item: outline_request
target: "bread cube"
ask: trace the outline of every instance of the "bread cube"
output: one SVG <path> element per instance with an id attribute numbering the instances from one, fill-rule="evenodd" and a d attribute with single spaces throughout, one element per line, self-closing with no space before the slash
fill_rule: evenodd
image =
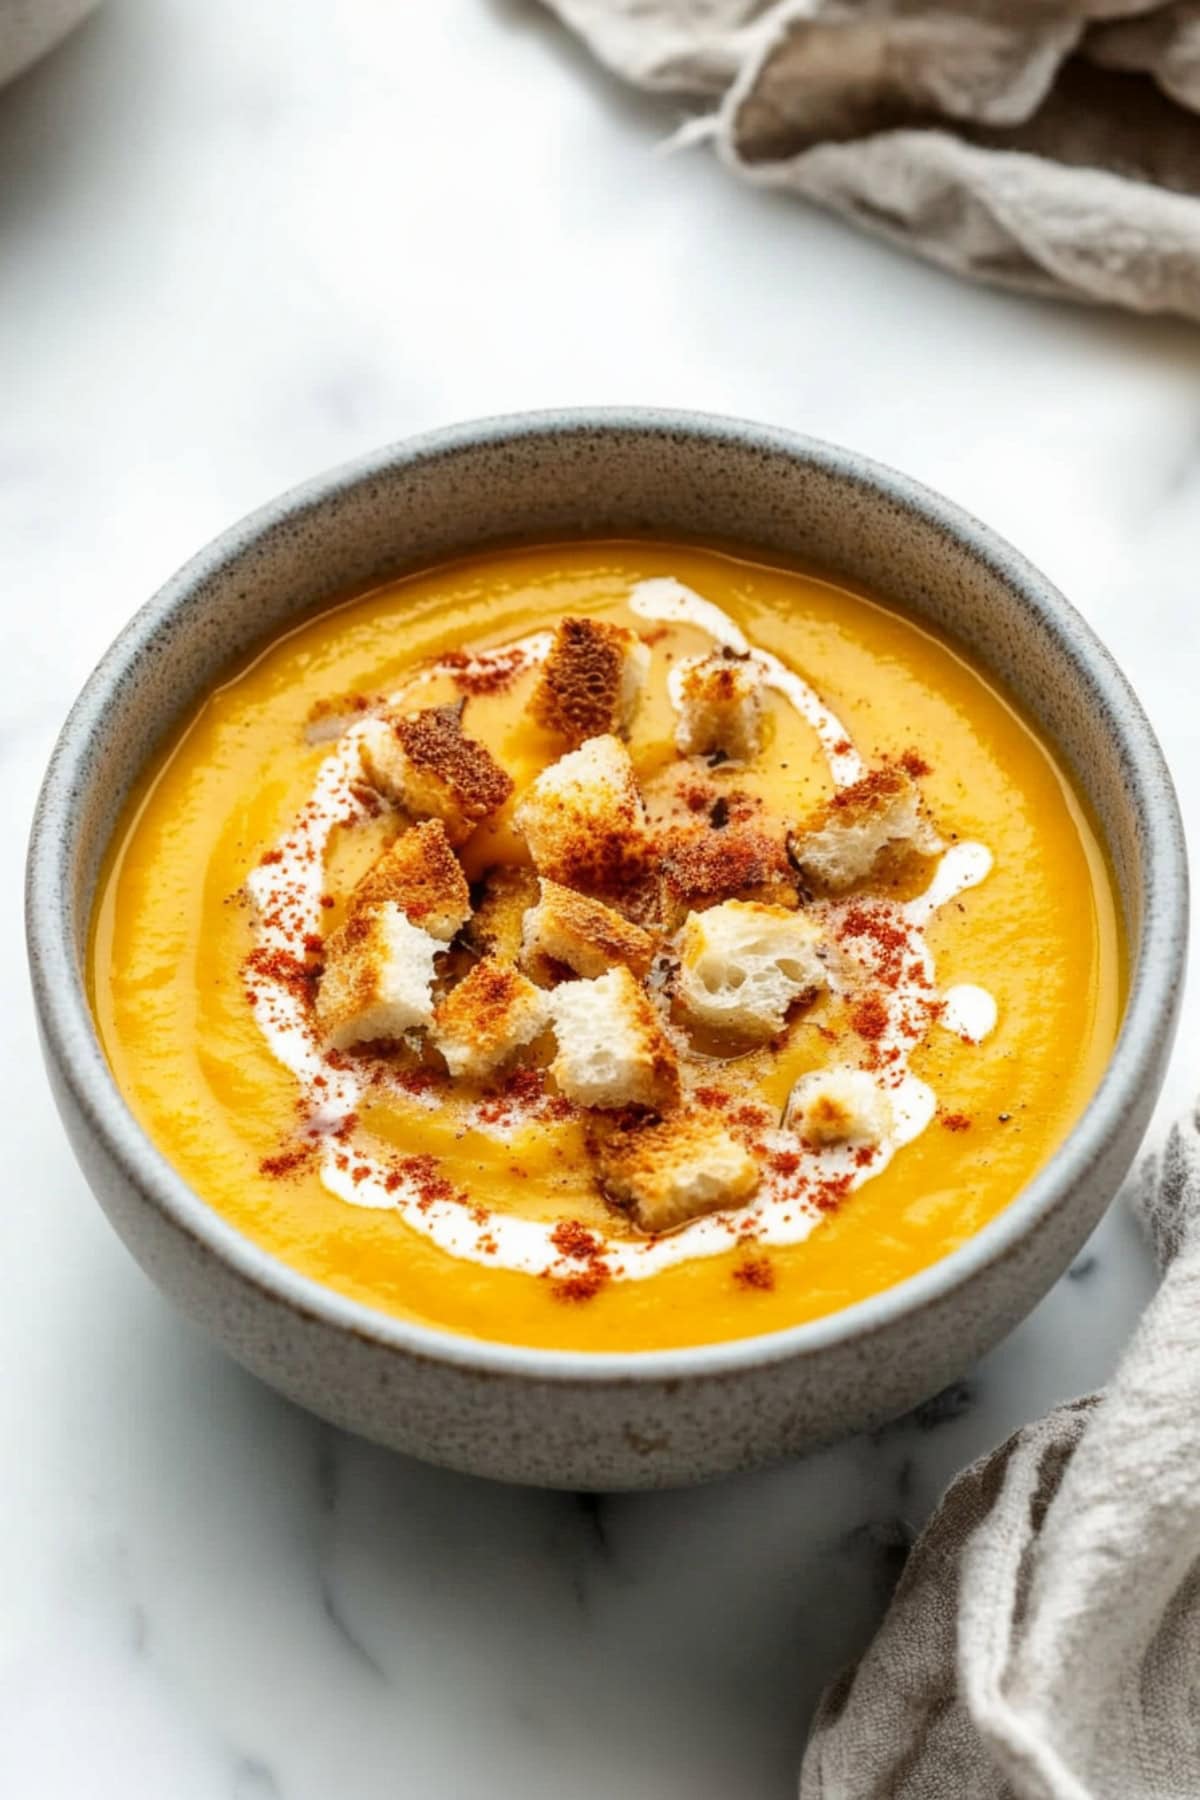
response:
<path id="1" fill-rule="evenodd" d="M 760 747 L 762 728 L 764 673 L 758 660 L 723 649 L 681 667 L 676 698 L 680 712 L 675 734 L 676 746 L 683 755 L 705 755 L 719 751 L 732 760 L 749 761 Z"/>
<path id="2" fill-rule="evenodd" d="M 676 929 L 691 911 L 698 912 L 732 898 L 779 907 L 796 908 L 799 900 L 796 874 L 788 859 L 782 825 L 774 832 L 753 822 L 729 823 L 720 828 L 705 822 L 666 830 L 659 839 L 659 864 L 663 896 L 663 914 L 667 929 Z"/>
<path id="3" fill-rule="evenodd" d="M 700 1215 L 741 1205 L 753 1194 L 759 1183 L 759 1171 L 753 1156 L 721 1126 L 708 1119 L 677 1112 L 664 1120 L 615 1129 L 593 1145 L 598 1177 L 608 1196 L 628 1209 L 633 1220 L 644 1232 L 655 1234 L 668 1231 Z"/>
<path id="4" fill-rule="evenodd" d="M 677 993 L 686 1014 L 698 1024 L 747 1038 L 766 1039 L 782 1029 L 790 1006 L 800 997 L 825 985 L 826 976 L 821 956 L 822 938 L 819 926 L 804 913 L 753 903 L 732 901 L 688 917 L 678 939 L 680 962 Z"/>
<path id="5" fill-rule="evenodd" d="M 793 1086 L 785 1112 L 783 1125 L 815 1149 L 835 1145 L 878 1146 L 894 1127 L 894 1114 L 891 1099 L 867 1071 L 843 1067 L 834 1067 L 805 1074 Z"/>
<path id="6" fill-rule="evenodd" d="M 511 965 L 494 957 L 478 963 L 438 1006 L 434 1022 L 433 1041 L 445 1059 L 452 1077 L 480 1080 L 496 1072 L 545 1028 L 549 1018 L 548 996 Z"/>
<path id="7" fill-rule="evenodd" d="M 932 855 L 942 848 L 942 842 L 926 813 L 917 784 L 903 768 L 884 764 L 850 787 L 839 790 L 816 814 L 795 827 L 788 840 L 792 857 L 805 876 L 818 888 L 836 893 L 866 878 L 888 845 L 903 846 L 919 854 Z"/>
<path id="8" fill-rule="evenodd" d="M 591 618 L 567 617 L 559 623 L 554 642 L 530 702 L 530 712 L 537 722 L 576 748 L 589 739 L 609 733 L 624 735 L 631 724 L 650 663 L 650 653 L 633 631 Z"/>
<path id="9" fill-rule="evenodd" d="M 358 1042 L 397 1039 L 413 1028 L 427 1026 L 434 1016 L 431 989 L 435 971 L 435 957 L 445 947 L 437 938 L 408 919 L 398 904 L 389 901 L 369 910 L 357 911 L 324 945 L 325 962 L 316 997 L 316 1014 L 319 1028 L 335 1049 L 346 1049 Z"/>
<path id="10" fill-rule="evenodd" d="M 482 820 L 499 809 L 511 795 L 513 783 L 485 746 L 462 733 L 462 706 L 455 704 L 407 714 L 390 713 L 368 723 L 360 741 L 360 759 L 367 782 L 416 819 L 435 818 L 442 822 L 451 845 L 461 844 Z"/>
<path id="11" fill-rule="evenodd" d="M 650 864 L 644 809 L 628 751 L 613 735 L 590 738 L 580 748 L 561 757 L 538 776 L 516 807 L 515 821 L 524 836 L 538 873 L 560 884 L 616 898 L 644 884 Z"/>
<path id="12" fill-rule="evenodd" d="M 541 879 L 539 903 L 524 916 L 522 961 L 539 967 L 546 958 L 565 965 L 581 976 L 595 979 L 615 964 L 624 964 L 641 980 L 647 975 L 655 949 L 652 935 L 603 903 L 545 878 Z"/>
<path id="13" fill-rule="evenodd" d="M 389 901 L 398 904 L 409 920 L 443 942 L 449 942 L 471 915 L 470 895 L 467 882 L 440 820 L 429 820 L 402 833 L 355 886 L 349 900 L 350 913 L 366 910 Z"/>
<path id="14" fill-rule="evenodd" d="M 579 1105 L 604 1109 L 638 1105 L 662 1111 L 677 1103 L 681 1089 L 677 1054 L 651 1001 L 626 966 L 616 966 L 599 978 L 565 982 L 553 991 L 550 1000 L 558 1053 L 551 1070 L 561 1092 Z"/>
<path id="15" fill-rule="evenodd" d="M 516 963 L 521 959 L 525 916 L 538 902 L 540 889 L 536 872 L 528 865 L 494 866 L 485 876 L 477 905 L 468 925 L 466 935 L 471 945 L 483 955 L 494 956 L 505 962 Z"/>

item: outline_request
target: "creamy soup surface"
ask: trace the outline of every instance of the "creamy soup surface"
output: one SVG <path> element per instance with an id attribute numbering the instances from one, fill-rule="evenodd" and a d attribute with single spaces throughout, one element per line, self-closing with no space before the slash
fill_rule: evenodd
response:
<path id="1" fill-rule="evenodd" d="M 1093 1093 L 1116 1037 L 1123 995 L 1123 952 L 1112 885 L 1096 834 L 1060 764 L 1010 700 L 953 646 L 892 608 L 813 576 L 691 546 L 601 542 L 501 551 L 403 579 L 308 619 L 227 677 L 160 758 L 128 807 L 98 891 L 90 963 L 92 1003 L 115 1078 L 145 1130 L 202 1197 L 242 1232 L 298 1271 L 381 1311 L 487 1339 L 589 1350 L 638 1350 L 712 1342 L 786 1327 L 883 1290 L 953 1251 L 1007 1204 L 1061 1143 Z"/>

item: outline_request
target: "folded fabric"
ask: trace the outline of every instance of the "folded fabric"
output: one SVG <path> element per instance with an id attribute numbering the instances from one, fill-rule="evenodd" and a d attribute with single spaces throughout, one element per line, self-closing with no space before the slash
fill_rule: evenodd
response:
<path id="1" fill-rule="evenodd" d="M 957 1478 L 911 1554 L 881 1629 L 862 1661 L 826 1693 L 815 1719 L 800 1781 L 800 1800 L 1141 1800 L 1191 1800 L 1200 1790 L 1200 1145 L 1191 1126 L 1173 1131 L 1161 1160 L 1146 1170 L 1140 1204 L 1166 1276 L 1108 1390 L 1068 1403 L 1020 1432 Z"/>
<path id="2" fill-rule="evenodd" d="M 727 163 L 752 182 L 793 190 L 949 268 L 991 282 L 1151 312 L 1200 315 L 1200 0 L 858 0 L 544 0 L 610 68 L 643 87 L 693 96 L 709 105 L 689 137 L 711 137 Z"/>
<path id="3" fill-rule="evenodd" d="M 22 72 L 52 48 L 98 4 L 100 0 L 0 0 L 0 83 L 6 82 Z"/>

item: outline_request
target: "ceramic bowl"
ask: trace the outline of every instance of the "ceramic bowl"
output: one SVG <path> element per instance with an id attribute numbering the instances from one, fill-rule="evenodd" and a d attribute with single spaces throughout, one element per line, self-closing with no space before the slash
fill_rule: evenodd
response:
<path id="1" fill-rule="evenodd" d="M 1032 566 L 977 521 L 910 480 L 852 453 L 764 426 L 672 413 L 591 411 L 518 417 L 460 426 L 388 449 L 308 483 L 235 526 L 190 563 L 131 621 L 86 685 L 57 743 L 36 814 L 29 865 L 28 936 L 36 1002 L 50 1077 L 79 1164 L 113 1224 L 152 1279 L 249 1369 L 328 1420 L 424 1459 L 510 1481 L 593 1489 L 681 1484 L 799 1452 L 907 1409 L 945 1385 L 1020 1320 L 1065 1268 L 1115 1192 L 1144 1134 L 1172 1040 L 1185 956 L 1187 876 L 1178 804 L 1156 740 L 1128 683 L 1082 619 Z M 962 1248 L 913 1278 L 830 1317 L 758 1338 L 661 1353 L 566 1353 L 479 1342 L 379 1315 L 294 1272 L 229 1227 L 172 1169 L 132 1119 L 110 1075 L 90 1018 L 81 970 L 96 874 L 126 793 L 149 757 L 231 663 L 332 596 L 501 541 L 644 535 L 722 539 L 836 575 L 897 602 L 951 636 L 1017 695 L 1066 759 L 1098 818 L 1114 867 L 1132 954 L 1131 991 L 1119 1041 L 1098 1092 L 1066 1144 L 1005 1211 Z"/>

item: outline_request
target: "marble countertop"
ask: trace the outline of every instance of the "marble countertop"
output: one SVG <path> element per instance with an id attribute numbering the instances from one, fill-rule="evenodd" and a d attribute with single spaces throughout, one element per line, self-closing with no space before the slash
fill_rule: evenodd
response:
<path id="1" fill-rule="evenodd" d="M 775 1800 L 790 1793 L 808 1711 L 824 1682 L 869 1636 L 910 1539 L 957 1468 L 1057 1399 L 1105 1380 L 1151 1288 L 1149 1262 L 1122 1201 L 1054 1292 L 1004 1345 L 916 1417 L 793 1466 L 683 1494 L 605 1498 L 510 1491 L 416 1466 L 323 1428 L 243 1374 L 169 1311 L 113 1238 L 74 1167 L 38 1066 L 19 938 L 22 843 L 38 777 L 67 704 L 118 625 L 197 545 L 278 489 L 362 449 L 456 417 L 570 402 L 666 403 L 756 416 L 855 445 L 945 490 L 1018 542 L 1080 605 L 1128 669 L 1161 732 L 1192 828 L 1200 817 L 1194 537 L 1200 520 L 1200 336 L 1185 327 L 1088 313 L 962 287 L 787 199 L 741 190 L 706 152 L 658 153 L 677 111 L 623 92 L 593 69 L 530 0 L 393 1 L 110 0 L 73 40 L 0 98 L 0 790 L 8 826 L 0 1028 L 10 1122 L 0 1315 L 0 1793 L 98 1800 L 378 1800 L 396 1795 Z M 1192 1101 L 1200 1008 L 1189 1008 L 1160 1122 Z"/>

